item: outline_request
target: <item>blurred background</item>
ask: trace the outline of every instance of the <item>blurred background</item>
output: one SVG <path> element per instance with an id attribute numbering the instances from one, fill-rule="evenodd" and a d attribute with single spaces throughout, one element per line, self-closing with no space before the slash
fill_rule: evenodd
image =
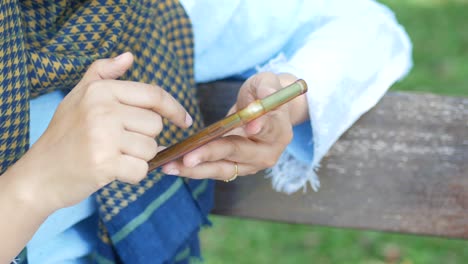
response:
<path id="1" fill-rule="evenodd" d="M 211 216 L 214 226 L 202 232 L 202 244 L 206 263 L 316 263 L 320 264 L 335 263 L 361 263 L 368 264 L 391 263 L 413 264 L 418 263 L 431 264 L 468 263 L 468 241 L 429 237 L 311 226 L 284 224 Z M 391 89 L 399 90 L 436 93 L 445 95 L 468 96 L 468 0 L 383 0 L 396 14 L 400 23 L 405 27 L 411 38 L 414 46 L 414 67 L 411 74 Z"/>

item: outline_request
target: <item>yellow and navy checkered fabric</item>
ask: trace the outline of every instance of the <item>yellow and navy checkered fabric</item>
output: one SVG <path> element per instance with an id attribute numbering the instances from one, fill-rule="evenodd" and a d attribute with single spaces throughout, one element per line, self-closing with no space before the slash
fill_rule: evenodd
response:
<path id="1" fill-rule="evenodd" d="M 195 119 L 192 128 L 183 131 L 164 120 L 165 129 L 158 138 L 158 144 L 168 146 L 190 135 L 203 125 L 195 96 L 193 70 L 193 39 L 190 21 L 179 3 L 175 0 L 62 0 L 58 1 L 36 0 L 2 0 L 0 7 L 0 172 L 4 171 L 26 151 L 28 146 L 29 99 L 58 89 L 68 90 L 73 88 L 93 61 L 100 58 L 112 57 L 124 51 L 131 51 L 135 58 L 133 66 L 123 79 L 155 84 L 165 89 L 181 103 Z M 96 194 L 99 206 L 101 251 L 96 259 L 114 262 L 143 263 L 153 254 L 163 261 L 174 259 L 179 251 L 198 250 L 190 244 L 200 225 L 206 222 L 205 216 L 211 204 L 209 195 L 203 198 L 204 193 L 209 192 L 210 183 L 184 180 L 176 177 L 164 176 L 157 171 L 135 186 L 114 181 Z M 137 232 L 143 231 L 156 237 L 163 233 L 155 222 L 163 220 L 155 218 L 159 211 L 164 212 L 166 205 L 176 196 L 181 197 L 185 195 L 187 205 L 178 211 L 176 202 L 162 217 L 169 215 L 185 217 L 189 207 L 201 214 L 192 225 L 178 224 L 192 227 L 187 229 L 188 235 L 176 234 L 184 239 L 165 238 L 170 241 L 163 246 L 156 243 L 148 247 L 139 242 Z M 165 226 L 163 231 L 185 229 Z M 135 246 L 132 253 L 125 249 L 130 245 Z M 146 216 L 150 209 L 151 214 Z"/>
<path id="2" fill-rule="evenodd" d="M 29 140 L 28 136 L 29 114 L 29 80 L 27 76 L 27 72 L 25 50 L 25 44 L 20 17 L 20 7 L 16 1 L 1 1 L 0 4 L 0 173 L 2 173 L 24 153 L 27 149 Z"/>

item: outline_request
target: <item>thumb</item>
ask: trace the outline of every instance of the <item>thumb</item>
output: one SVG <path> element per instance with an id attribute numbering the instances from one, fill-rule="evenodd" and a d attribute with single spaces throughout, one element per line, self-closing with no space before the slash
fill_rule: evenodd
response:
<path id="1" fill-rule="evenodd" d="M 126 52 L 113 58 L 103 59 L 98 60 L 91 64 L 81 81 L 81 83 L 88 83 L 94 81 L 108 79 L 116 79 L 123 75 L 130 67 L 133 61 L 133 56 L 130 52 Z"/>
<path id="2" fill-rule="evenodd" d="M 239 92 L 238 99 L 236 105 L 238 109 L 242 109 L 254 101 L 258 99 L 262 99 L 282 88 L 278 75 L 272 73 L 266 72 L 262 72 L 264 73 L 259 73 L 248 79 L 242 86 Z M 255 135 L 262 131 L 269 130 L 264 128 L 268 125 L 268 115 L 272 115 L 267 113 L 267 115 L 258 118 L 248 123 L 244 128 L 247 135 Z"/>
<path id="3" fill-rule="evenodd" d="M 282 88 L 278 77 L 274 74 L 269 72 L 263 72 L 257 74 L 246 80 L 239 90 L 238 96 L 236 104 L 237 109 L 242 109 L 248 106 L 249 104 L 258 99 L 262 99 Z"/>

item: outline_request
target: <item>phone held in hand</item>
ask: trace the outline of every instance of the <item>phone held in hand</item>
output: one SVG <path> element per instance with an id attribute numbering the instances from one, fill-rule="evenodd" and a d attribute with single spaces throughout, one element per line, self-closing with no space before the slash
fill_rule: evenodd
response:
<path id="1" fill-rule="evenodd" d="M 301 79 L 262 99 L 259 99 L 251 103 L 246 107 L 203 129 L 197 133 L 188 137 L 182 141 L 171 146 L 158 153 L 153 159 L 148 162 L 150 172 L 157 168 L 184 155 L 189 152 L 219 137 L 236 128 L 246 124 L 251 121 L 273 110 L 299 96 L 307 92 L 307 85 L 305 81 Z"/>

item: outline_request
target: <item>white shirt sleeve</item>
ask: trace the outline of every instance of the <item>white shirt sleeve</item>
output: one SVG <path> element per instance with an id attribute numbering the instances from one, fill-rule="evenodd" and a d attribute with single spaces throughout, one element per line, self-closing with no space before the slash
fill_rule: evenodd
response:
<path id="1" fill-rule="evenodd" d="M 403 28 L 398 24 L 392 12 L 384 6 L 369 0 L 350 1 L 344 0 L 328 1 L 321 16 L 322 25 L 308 35 L 303 45 L 294 51 L 292 56 L 288 57 L 282 54 L 259 69 L 261 71 L 288 72 L 306 80 L 309 86 L 308 97 L 310 119 L 313 135 L 313 159 L 310 166 L 306 166 L 307 172 L 290 169 L 296 163 L 286 152 L 280 161 L 290 165 L 280 164 L 272 170 L 273 182 L 276 189 L 290 193 L 298 190 L 309 182 L 315 190 L 319 185 L 318 179 L 314 171 L 318 166 L 320 161 L 342 134 L 364 113 L 376 104 L 392 84 L 402 78 L 410 69 L 412 65 L 411 54 L 412 47 L 409 39 Z"/>
<path id="2" fill-rule="evenodd" d="M 308 98 L 312 139 L 312 144 L 302 144 L 308 151 L 313 152 L 312 159 L 308 164 L 303 164 L 304 157 L 294 157 L 293 152 L 286 152 L 271 172 L 275 189 L 289 193 L 294 192 L 310 184 L 316 190 L 320 184 L 314 171 L 323 157 L 340 136 L 345 131 L 364 113 L 376 104 L 392 84 L 404 76 L 412 66 L 411 57 L 411 43 L 403 28 L 398 24 L 392 12 L 384 6 L 372 0 L 255 0 L 181 0 L 192 20 L 195 38 L 195 77 L 198 82 L 210 81 L 230 76 L 255 67 L 260 71 L 289 72 L 306 80 L 309 86 Z"/>
<path id="3" fill-rule="evenodd" d="M 276 54 L 292 39 L 296 37 L 299 30 L 316 19 L 323 1 L 329 0 L 291 0 L 287 1 L 273 0 L 180 0 L 192 22 L 194 35 L 195 51 L 195 81 L 200 82 L 205 82 L 223 78 L 241 73 L 269 60 Z"/>

